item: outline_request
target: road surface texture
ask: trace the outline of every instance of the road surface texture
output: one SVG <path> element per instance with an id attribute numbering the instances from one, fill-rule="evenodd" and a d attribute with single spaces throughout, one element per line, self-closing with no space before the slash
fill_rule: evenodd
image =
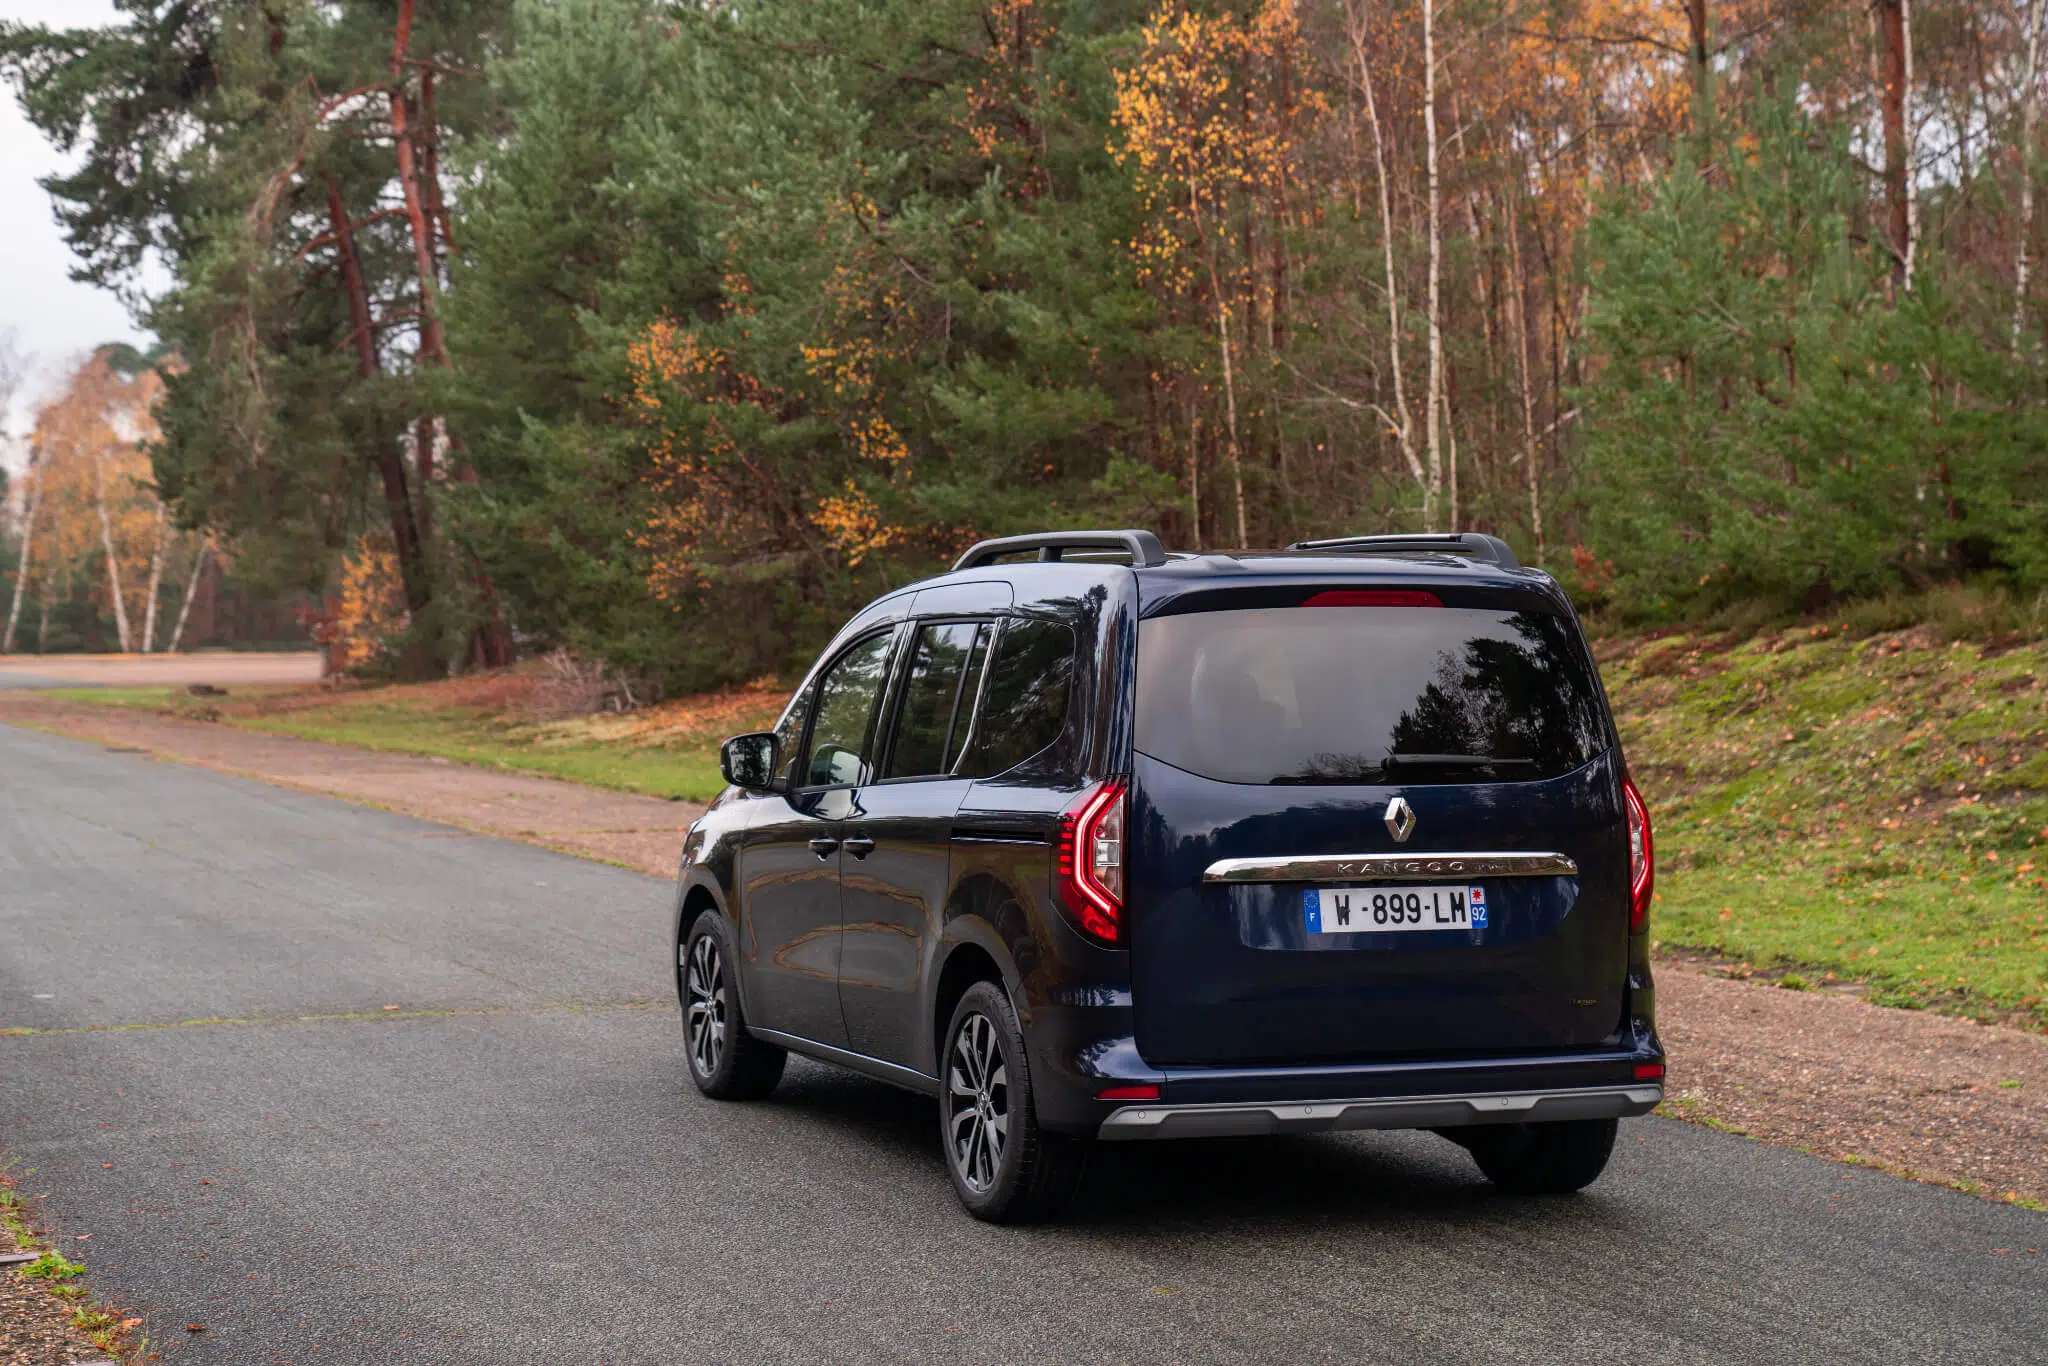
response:
<path id="1" fill-rule="evenodd" d="M 2048 1217 L 1670 1121 L 1632 1121 L 1606 1179 L 1576 1200 L 1493 1197 L 1454 1147 L 1426 1135 L 1361 1135 L 1114 1149 L 1101 1154 L 1067 1223 L 1022 1231 L 979 1226 L 954 1207 L 927 1102 L 803 1063 L 769 1103 L 724 1106 L 697 1098 L 683 1074 L 668 968 L 669 890 L 660 880 L 535 848 L 39 733 L 0 727 L 0 1149 L 27 1168 L 59 1243 L 85 1255 L 94 1292 L 140 1312 L 169 1363 L 1109 1362 L 2028 1362 L 2048 1360 Z"/>

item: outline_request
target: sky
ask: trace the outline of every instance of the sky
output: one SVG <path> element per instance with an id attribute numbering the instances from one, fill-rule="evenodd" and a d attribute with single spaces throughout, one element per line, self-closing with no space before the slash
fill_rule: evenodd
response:
<path id="1" fill-rule="evenodd" d="M 0 333 L 12 329 L 16 346 L 35 360 L 27 391 L 7 417 L 4 429 L 16 437 L 25 432 L 35 398 L 54 387 L 72 362 L 98 344 L 116 340 L 141 341 L 143 334 L 114 295 L 68 278 L 74 261 L 53 217 L 49 198 L 36 182 L 40 177 L 68 166 L 22 115 L 11 85 L 0 85 Z M 117 18 L 109 0 L 0 0 L 0 19 L 70 27 L 105 23 Z M 3 457 L 18 468 L 21 451 L 9 448 Z"/>

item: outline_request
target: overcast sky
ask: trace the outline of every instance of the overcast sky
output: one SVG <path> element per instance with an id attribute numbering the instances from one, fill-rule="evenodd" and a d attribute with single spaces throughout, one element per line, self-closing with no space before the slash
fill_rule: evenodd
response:
<path id="1" fill-rule="evenodd" d="M 110 294 L 69 279 L 74 260 L 53 218 L 49 198 L 35 181 L 67 165 L 22 116 L 12 85 L 0 85 L 0 331 L 13 330 L 17 347 L 37 360 L 29 402 L 18 401 L 8 425 L 15 434 L 24 430 L 34 393 L 46 390 L 63 372 L 67 363 L 104 341 L 141 340 L 141 334 L 119 301 Z M 72 27 L 107 23 L 116 17 L 110 0 L 0 0 L 0 18 Z"/>

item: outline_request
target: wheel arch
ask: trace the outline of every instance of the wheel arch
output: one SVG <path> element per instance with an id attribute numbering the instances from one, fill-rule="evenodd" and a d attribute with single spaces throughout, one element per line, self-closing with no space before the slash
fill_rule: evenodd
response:
<path id="1" fill-rule="evenodd" d="M 679 889 L 672 941 L 675 947 L 674 967 L 679 1005 L 683 998 L 682 959 L 681 952 L 685 935 L 706 910 L 715 911 L 726 926 L 727 967 L 743 1013 L 748 1013 L 748 989 L 743 957 L 738 940 L 739 929 L 729 911 L 722 890 L 710 876 L 701 872 L 685 874 Z"/>
<path id="2" fill-rule="evenodd" d="M 970 932 L 948 944 L 935 979 L 927 1022 L 926 1042 L 931 1050 L 931 1075 L 939 1076 L 943 1062 L 944 1033 L 959 1002 L 971 986 L 982 981 L 993 982 L 1014 999 L 1014 969 L 1002 961 L 1008 957 L 983 926 L 975 926 L 981 933 Z M 957 924 L 948 930 L 968 928 Z"/>

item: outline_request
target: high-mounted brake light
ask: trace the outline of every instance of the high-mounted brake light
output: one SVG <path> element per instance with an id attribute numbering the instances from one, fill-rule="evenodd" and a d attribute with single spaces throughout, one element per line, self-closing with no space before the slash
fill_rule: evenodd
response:
<path id="1" fill-rule="evenodd" d="M 1435 594 L 1420 590 L 1326 590 L 1313 595 L 1300 604 L 1305 607 L 1332 606 L 1432 607 L 1442 607 L 1442 602 Z"/>
<path id="2" fill-rule="evenodd" d="M 1061 815 L 1057 856 L 1057 876 L 1064 903 L 1084 931 L 1107 945 L 1120 943 L 1124 886 L 1125 782 L 1112 779 L 1089 790 Z"/>
<path id="3" fill-rule="evenodd" d="M 1654 857 L 1652 831 L 1646 805 L 1632 781 L 1624 779 L 1624 801 L 1627 815 L 1630 868 L 1630 932 L 1640 932 L 1646 928 L 1653 893 L 1654 873 Z"/>

